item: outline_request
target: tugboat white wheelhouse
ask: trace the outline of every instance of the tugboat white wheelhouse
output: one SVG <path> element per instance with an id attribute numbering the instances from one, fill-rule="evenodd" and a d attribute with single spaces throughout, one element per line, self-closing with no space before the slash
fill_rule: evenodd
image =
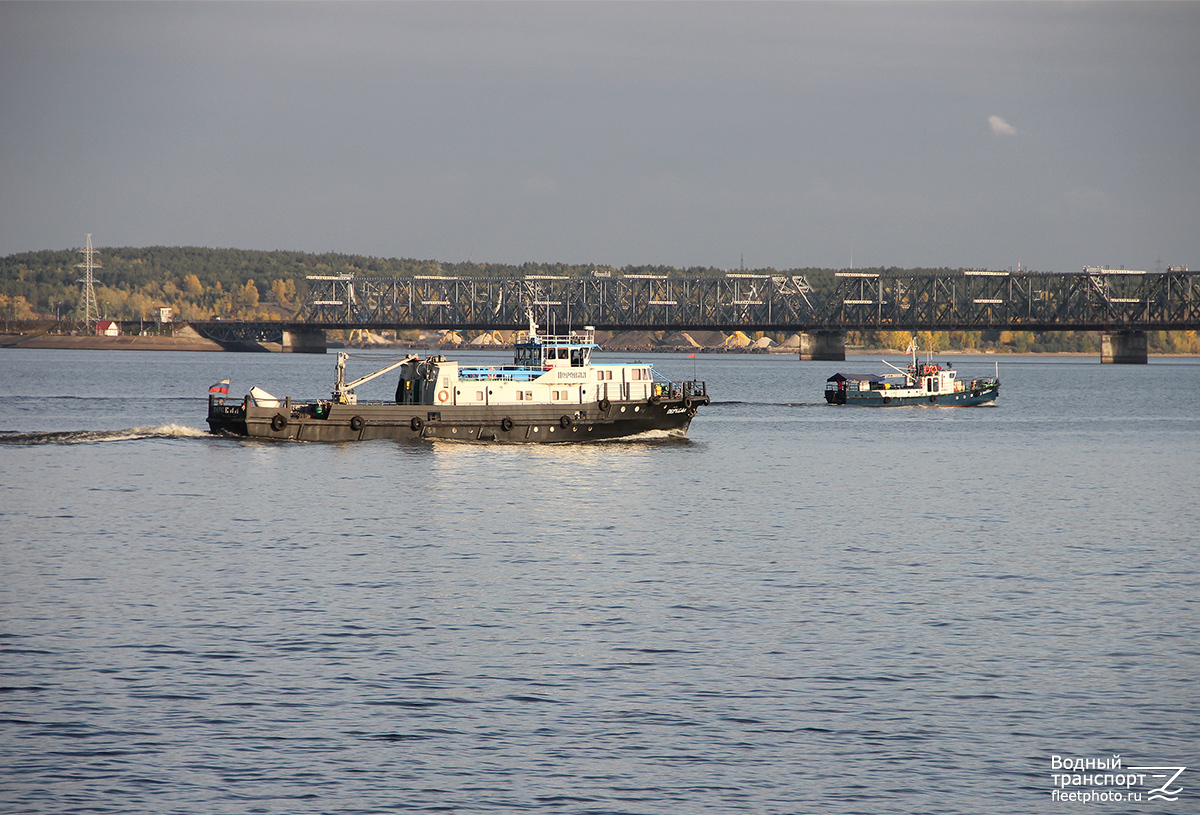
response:
<path id="1" fill-rule="evenodd" d="M 556 443 L 609 439 L 658 430 L 683 437 L 700 406 L 710 404 L 704 381 L 673 382 L 658 377 L 649 363 L 591 364 L 591 353 L 596 347 L 593 327 L 563 336 L 540 336 L 531 316 L 529 331 L 517 336 L 513 366 L 466 366 L 438 355 L 422 359 L 415 354 L 348 383 L 344 380 L 347 355 L 339 351 L 334 388 L 330 400 L 297 401 L 277 398 L 255 386 L 241 401 L 232 401 L 216 385 L 209 395 L 208 424 L 212 433 L 270 439 L 338 442 L 381 438 Z M 359 402 L 354 388 L 398 368 L 400 373 L 393 402 Z"/>

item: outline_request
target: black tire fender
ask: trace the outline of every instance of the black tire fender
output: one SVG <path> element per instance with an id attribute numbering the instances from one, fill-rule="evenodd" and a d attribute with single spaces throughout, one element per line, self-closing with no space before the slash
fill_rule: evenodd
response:
<path id="1" fill-rule="evenodd" d="M 604 412 L 608 411 L 611 406 L 610 402 L 607 398 L 603 398 L 599 400 L 598 405 L 599 410 Z"/>
<path id="2" fill-rule="evenodd" d="M 572 418 L 566 415 L 560 417 L 559 422 L 561 427 L 565 429 L 570 427 L 572 423 Z"/>
<path id="3" fill-rule="evenodd" d="M 511 431 L 513 429 L 515 422 L 509 417 L 505 416 L 501 421 L 500 426 L 502 431 L 507 432 Z"/>
<path id="4" fill-rule="evenodd" d="M 271 421 L 271 429 L 276 432 L 286 429 L 288 425 L 288 418 L 282 414 L 276 414 Z"/>
<path id="5" fill-rule="evenodd" d="M 364 419 L 360 416 L 356 415 L 350 419 L 350 427 L 353 431 L 357 432 L 361 431 L 365 423 Z"/>
<path id="6" fill-rule="evenodd" d="M 419 432 L 423 429 L 424 424 L 423 420 L 419 417 L 413 417 L 410 422 L 410 428 L 415 432 Z"/>

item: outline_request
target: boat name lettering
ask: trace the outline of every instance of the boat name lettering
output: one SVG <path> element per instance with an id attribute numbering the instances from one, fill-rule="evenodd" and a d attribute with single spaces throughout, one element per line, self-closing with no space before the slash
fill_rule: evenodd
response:
<path id="1" fill-rule="evenodd" d="M 582 370 L 578 371 L 563 371 L 561 370 L 557 372 L 557 378 L 561 380 L 564 379 L 587 379 L 587 372 Z"/>

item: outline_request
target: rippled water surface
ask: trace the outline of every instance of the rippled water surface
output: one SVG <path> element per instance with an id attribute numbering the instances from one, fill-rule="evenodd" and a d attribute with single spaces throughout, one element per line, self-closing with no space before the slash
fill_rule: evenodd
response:
<path id="1" fill-rule="evenodd" d="M 321 396 L 332 383 L 333 356 L 2 350 L 0 369 L 0 804 L 13 813 L 369 813 L 398 811 L 604 813 L 962 813 L 1129 812 L 1128 805 L 1053 802 L 1052 755 L 1198 766 L 1200 361 L 1153 359 L 1148 366 L 1101 366 L 1095 358 L 1000 358 L 1001 397 L 994 407 L 859 409 L 824 405 L 823 380 L 836 370 L 882 370 L 874 356 L 834 364 L 764 356 L 652 356 L 662 374 L 706 379 L 715 401 L 693 423 L 688 440 L 648 439 L 556 448 L 438 443 L 264 444 L 211 437 L 203 432 L 207 385 L 230 376 L 236 394 L 256 383 L 279 395 Z M 1141 803 L 1137 811 L 1198 811 L 1200 770 L 1187 770 L 1179 803 Z M 954 359 L 963 376 L 992 373 L 993 358 Z M 381 379 L 359 395 L 384 399 L 395 384 Z M 351 361 L 352 376 L 391 358 Z"/>

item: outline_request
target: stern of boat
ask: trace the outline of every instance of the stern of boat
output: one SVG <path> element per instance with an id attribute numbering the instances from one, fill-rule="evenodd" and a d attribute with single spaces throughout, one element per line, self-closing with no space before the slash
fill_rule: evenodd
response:
<path id="1" fill-rule="evenodd" d="M 230 402 L 227 395 L 210 392 L 208 402 L 208 411 L 207 422 L 209 426 L 210 433 L 219 434 L 247 435 L 246 416 L 247 412 L 245 400 Z"/>

